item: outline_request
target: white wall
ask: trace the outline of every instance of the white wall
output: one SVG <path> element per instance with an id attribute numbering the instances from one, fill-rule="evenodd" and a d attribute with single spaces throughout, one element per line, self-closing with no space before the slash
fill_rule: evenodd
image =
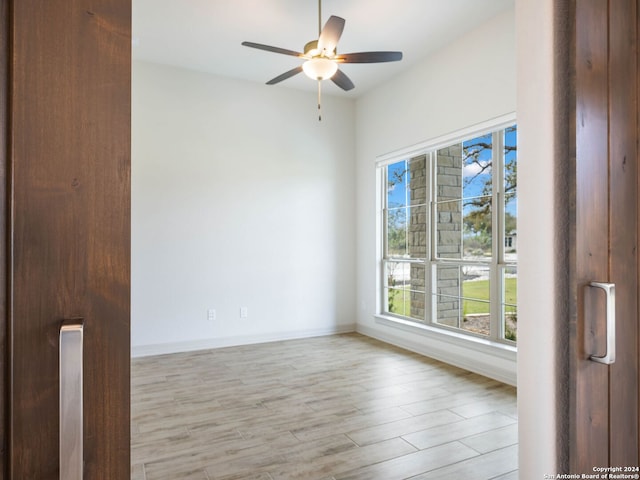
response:
<path id="1" fill-rule="evenodd" d="M 323 101 L 324 122 L 317 121 L 315 94 L 217 77 L 201 73 L 136 61 L 133 66 L 132 151 L 132 344 L 133 355 L 150 354 L 353 330 L 355 315 L 355 180 L 355 108 L 352 99 L 325 97 Z M 214 308 L 218 316 L 214 322 L 207 319 L 207 308 Z M 248 307 L 248 319 L 239 318 L 240 306 Z"/>
<path id="2" fill-rule="evenodd" d="M 570 299 L 568 283 L 569 261 L 567 251 L 569 194 L 567 186 L 569 149 L 567 132 L 570 120 L 567 107 L 568 75 L 562 71 L 569 69 L 567 29 L 568 14 L 565 2 L 556 0 L 517 0 L 516 5 L 518 67 L 518 87 L 517 104 L 519 124 L 518 152 L 519 158 L 519 214 L 521 220 L 518 229 L 520 259 L 519 278 L 518 410 L 519 414 L 519 464 L 522 479 L 540 479 L 547 475 L 567 472 L 568 426 L 568 312 Z"/>
<path id="3" fill-rule="evenodd" d="M 515 353 L 505 359 L 474 351 L 471 355 L 468 349 L 458 348 L 448 343 L 412 333 L 380 323 L 374 317 L 376 310 L 376 192 L 375 167 L 376 157 L 460 130 L 499 116 L 516 112 L 516 98 L 515 13 L 512 9 L 486 22 L 392 81 L 378 88 L 357 101 L 356 123 L 357 127 L 357 239 L 358 331 L 448 361 L 455 357 L 463 358 L 456 364 L 515 384 L 516 373 Z"/>

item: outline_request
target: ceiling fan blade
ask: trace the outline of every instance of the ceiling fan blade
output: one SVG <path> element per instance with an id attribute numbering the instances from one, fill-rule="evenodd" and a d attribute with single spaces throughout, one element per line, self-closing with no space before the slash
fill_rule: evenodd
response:
<path id="1" fill-rule="evenodd" d="M 323 27 L 318 40 L 318 49 L 321 51 L 325 50 L 329 53 L 333 53 L 336 48 L 345 26 L 345 19 L 335 16 L 331 16 Z"/>
<path id="2" fill-rule="evenodd" d="M 294 56 L 299 57 L 303 57 L 302 53 L 290 50 L 257 43 L 249 42 L 245 41 L 241 43 L 244 46 L 282 54 Z"/>
<path id="3" fill-rule="evenodd" d="M 302 66 L 299 66 L 280 75 L 272 79 L 265 84 L 269 85 L 273 85 L 276 84 L 293 76 L 303 71 Z"/>
<path id="4" fill-rule="evenodd" d="M 352 90 L 355 86 L 349 77 L 342 71 L 339 68 L 331 79 L 337 86 L 346 91 Z"/>
<path id="5" fill-rule="evenodd" d="M 341 63 L 375 63 L 401 61 L 403 56 L 402 52 L 394 51 L 378 51 L 376 52 L 365 52 L 342 54 L 338 55 L 334 60 Z"/>

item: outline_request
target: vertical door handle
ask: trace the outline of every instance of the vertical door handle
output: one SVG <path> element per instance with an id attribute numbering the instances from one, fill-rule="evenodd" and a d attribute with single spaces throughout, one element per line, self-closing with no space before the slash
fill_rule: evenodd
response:
<path id="1" fill-rule="evenodd" d="M 83 325 L 82 320 L 64 321 L 60 331 L 59 374 L 60 404 L 60 435 L 59 464 L 61 480 L 82 480 L 83 476 Z"/>
<path id="2" fill-rule="evenodd" d="M 609 365 L 615 363 L 616 351 L 616 330 L 615 307 L 615 284 L 609 283 L 591 282 L 588 286 L 603 289 L 606 296 L 606 348 L 605 355 L 603 356 L 590 355 L 589 359 L 596 362 Z"/>

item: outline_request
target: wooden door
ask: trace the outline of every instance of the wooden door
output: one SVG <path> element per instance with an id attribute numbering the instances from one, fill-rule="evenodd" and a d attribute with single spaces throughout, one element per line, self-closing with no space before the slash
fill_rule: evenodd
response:
<path id="1" fill-rule="evenodd" d="M 571 326 L 570 447 L 570 468 L 573 473 L 593 474 L 593 467 L 622 466 L 637 466 L 639 458 L 638 303 L 638 147 L 638 8 L 636 0 L 580 0 L 576 2 L 575 32 L 576 154 L 575 258 L 575 316 Z M 615 352 L 615 363 L 608 365 L 590 360 L 590 355 L 604 356 L 607 335 L 605 318 L 606 300 L 601 290 L 588 286 L 593 281 L 615 284 Z"/>
<path id="2" fill-rule="evenodd" d="M 130 258 L 130 94 L 131 0 L 0 0 L 2 79 L 0 85 L 6 109 L 1 113 L 3 149 L 0 168 L 0 229 L 0 303 L 2 323 L 0 338 L 3 349 L 3 409 L 3 472 L 7 479 L 59 479 L 59 330 L 64 319 L 81 318 L 84 323 L 84 416 L 84 479 L 129 479 Z"/>

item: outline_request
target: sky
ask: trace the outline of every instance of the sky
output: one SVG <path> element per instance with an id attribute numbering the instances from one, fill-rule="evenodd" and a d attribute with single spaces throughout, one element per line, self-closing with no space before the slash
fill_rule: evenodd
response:
<path id="1" fill-rule="evenodd" d="M 465 160 L 464 173 L 464 198 L 471 198 L 481 196 L 486 181 L 490 179 L 491 169 L 489 165 L 484 172 L 480 173 L 483 167 L 487 166 L 491 160 L 491 149 L 481 149 L 478 153 L 476 162 L 471 156 Z M 401 161 L 388 166 L 388 179 L 395 183 L 388 191 L 388 207 L 409 205 L 409 194 L 407 186 L 408 177 L 407 170 L 407 161 Z M 480 143 L 491 144 L 491 134 L 487 134 L 461 143 L 465 149 L 471 149 Z M 505 135 L 505 146 L 516 146 L 516 129 L 508 129 Z M 516 150 L 506 153 L 505 164 L 509 165 L 517 161 Z M 515 199 L 507 204 L 506 211 L 513 215 L 517 215 L 517 203 Z"/>

